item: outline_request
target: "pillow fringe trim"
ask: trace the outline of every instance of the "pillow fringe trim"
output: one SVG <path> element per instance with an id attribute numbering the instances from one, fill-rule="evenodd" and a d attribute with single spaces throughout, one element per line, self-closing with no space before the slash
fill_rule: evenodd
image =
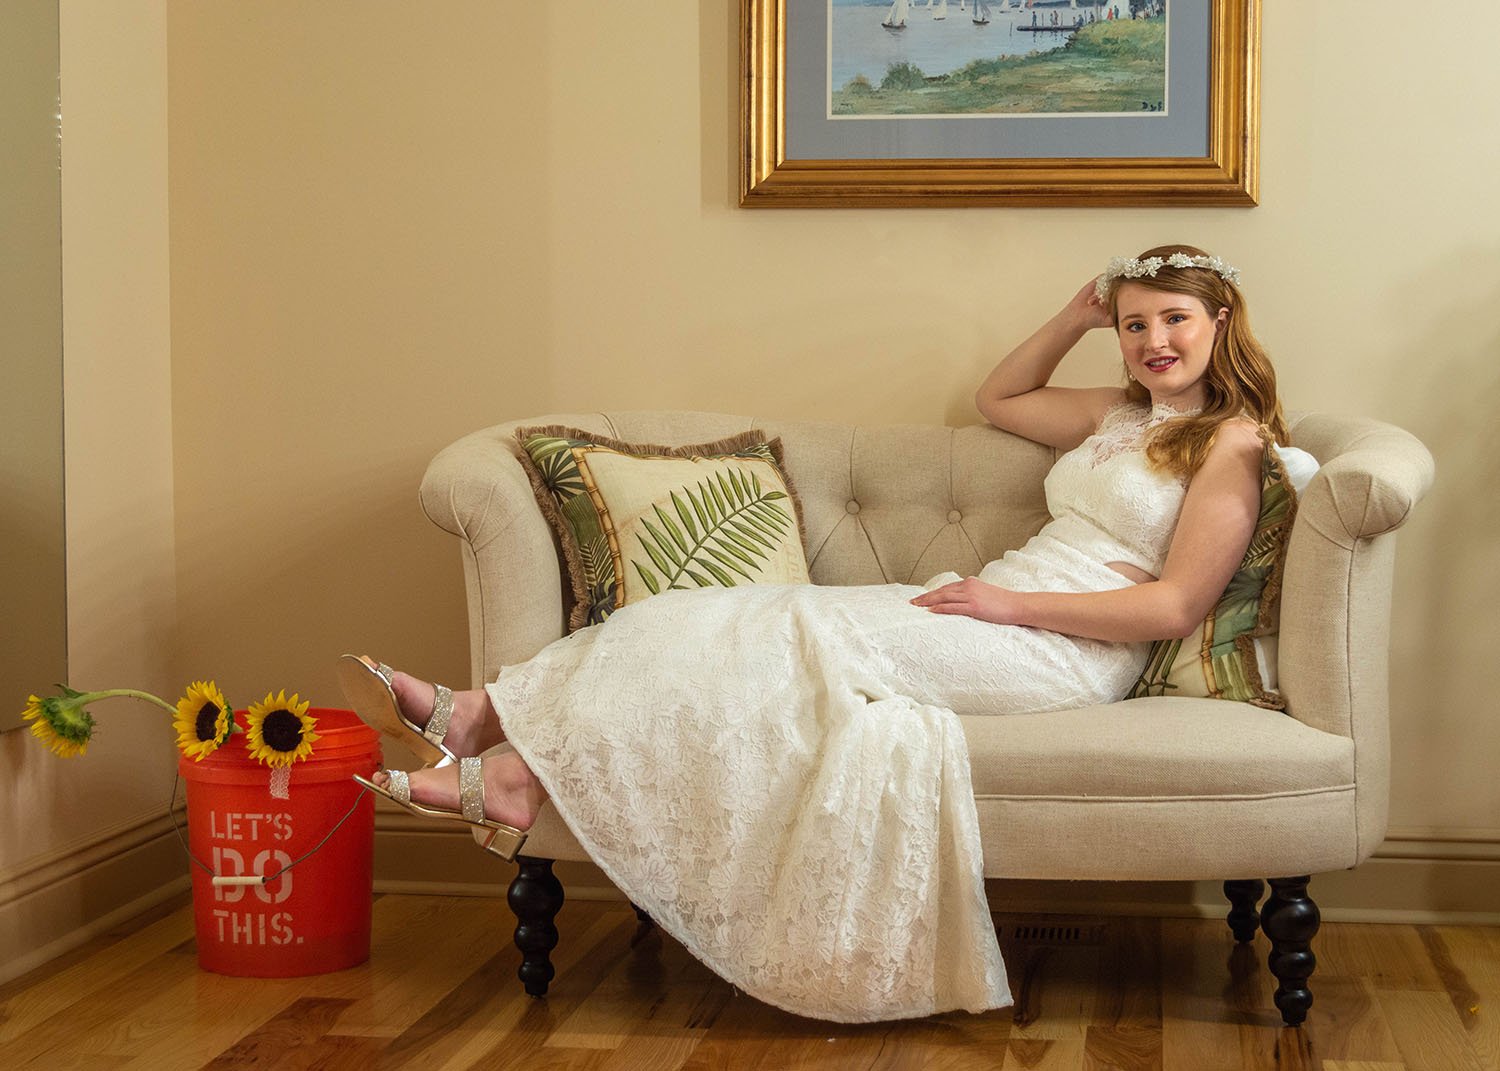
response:
<path id="1" fill-rule="evenodd" d="M 1265 448 L 1264 463 L 1274 481 L 1283 488 L 1289 499 L 1288 513 L 1282 522 L 1283 537 L 1279 540 L 1269 573 L 1262 589 L 1255 628 L 1235 638 L 1234 643 L 1254 693 L 1247 701 L 1262 708 L 1284 711 L 1287 705 L 1285 697 L 1278 691 L 1268 690 L 1260 673 L 1254 640 L 1279 632 L 1279 610 L 1287 553 L 1299 503 L 1297 492 L 1272 444 L 1268 442 Z"/>
<path id="2" fill-rule="evenodd" d="M 526 474 L 539 509 L 552 530 L 554 539 L 561 553 L 568 588 L 572 596 L 572 606 L 568 608 L 567 624 L 569 634 L 587 625 L 589 594 L 583 578 L 584 573 L 581 555 L 540 469 L 522 445 L 518 458 Z M 524 429 L 534 435 L 542 429 Z M 525 443 L 518 431 L 518 443 Z"/>

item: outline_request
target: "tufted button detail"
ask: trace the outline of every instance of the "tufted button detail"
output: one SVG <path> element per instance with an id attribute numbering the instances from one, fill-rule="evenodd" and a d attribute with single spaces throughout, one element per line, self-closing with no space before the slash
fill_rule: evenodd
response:
<path id="1" fill-rule="evenodd" d="M 859 502 L 851 500 L 846 503 L 846 512 L 852 515 L 859 513 L 861 508 Z"/>
<path id="2" fill-rule="evenodd" d="M 962 518 L 962 514 L 957 509 L 949 511 L 947 519 L 950 524 L 957 524 Z"/>

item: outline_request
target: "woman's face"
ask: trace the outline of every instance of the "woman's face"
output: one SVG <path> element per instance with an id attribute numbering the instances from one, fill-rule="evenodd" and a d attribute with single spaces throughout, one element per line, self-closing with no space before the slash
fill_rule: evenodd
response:
<path id="1" fill-rule="evenodd" d="M 1203 376 L 1207 370 L 1216 334 L 1228 317 L 1228 308 L 1220 308 L 1212 315 L 1199 298 L 1189 294 L 1157 291 L 1132 282 L 1119 287 L 1116 299 L 1118 334 L 1122 353 L 1128 372 L 1151 392 L 1153 403 L 1184 409 L 1201 407 L 1206 400 Z"/>

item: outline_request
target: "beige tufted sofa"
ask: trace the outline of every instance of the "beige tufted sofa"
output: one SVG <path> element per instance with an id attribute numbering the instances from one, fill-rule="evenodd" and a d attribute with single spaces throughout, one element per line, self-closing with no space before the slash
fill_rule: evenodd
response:
<path id="1" fill-rule="evenodd" d="M 1398 428 L 1368 420 L 1309 414 L 1292 419 L 1293 440 L 1323 464 L 1304 493 L 1286 561 L 1278 670 L 1288 714 L 1220 700 L 1148 698 L 1058 713 L 964 719 L 988 877 L 1103 880 L 1224 879 L 1236 938 L 1252 941 L 1259 923 L 1271 940 L 1277 1004 L 1290 1026 L 1305 1017 L 1318 910 L 1307 895 L 1308 875 L 1356 866 L 1381 843 L 1386 829 L 1389 776 L 1387 650 L 1395 532 L 1431 483 L 1433 460 L 1420 442 Z M 710 441 L 750 429 L 779 437 L 802 502 L 810 577 L 818 584 L 918 583 L 949 569 L 968 576 L 1034 534 L 1048 519 L 1041 485 L 1056 452 L 986 426 L 852 426 L 688 412 L 623 412 L 540 416 L 487 428 L 454 442 L 432 461 L 421 486 L 421 501 L 432 521 L 460 538 L 467 585 L 473 679 L 483 682 L 565 634 L 565 592 L 556 545 L 516 456 L 516 427 L 561 423 L 620 439 L 674 445 Z M 546 992 L 562 894 L 550 861 L 588 858 L 550 806 L 534 827 L 508 898 L 517 915 L 522 981 L 537 996 Z M 1263 878 L 1271 879 L 1272 895 L 1257 913 Z"/>

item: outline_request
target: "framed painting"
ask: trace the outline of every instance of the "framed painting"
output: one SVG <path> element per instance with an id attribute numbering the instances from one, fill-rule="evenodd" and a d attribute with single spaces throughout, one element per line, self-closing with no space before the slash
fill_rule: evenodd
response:
<path id="1" fill-rule="evenodd" d="M 1258 89 L 1260 0 L 742 0 L 741 204 L 748 207 L 1022 205 L 1254 205 L 1258 194 Z"/>

